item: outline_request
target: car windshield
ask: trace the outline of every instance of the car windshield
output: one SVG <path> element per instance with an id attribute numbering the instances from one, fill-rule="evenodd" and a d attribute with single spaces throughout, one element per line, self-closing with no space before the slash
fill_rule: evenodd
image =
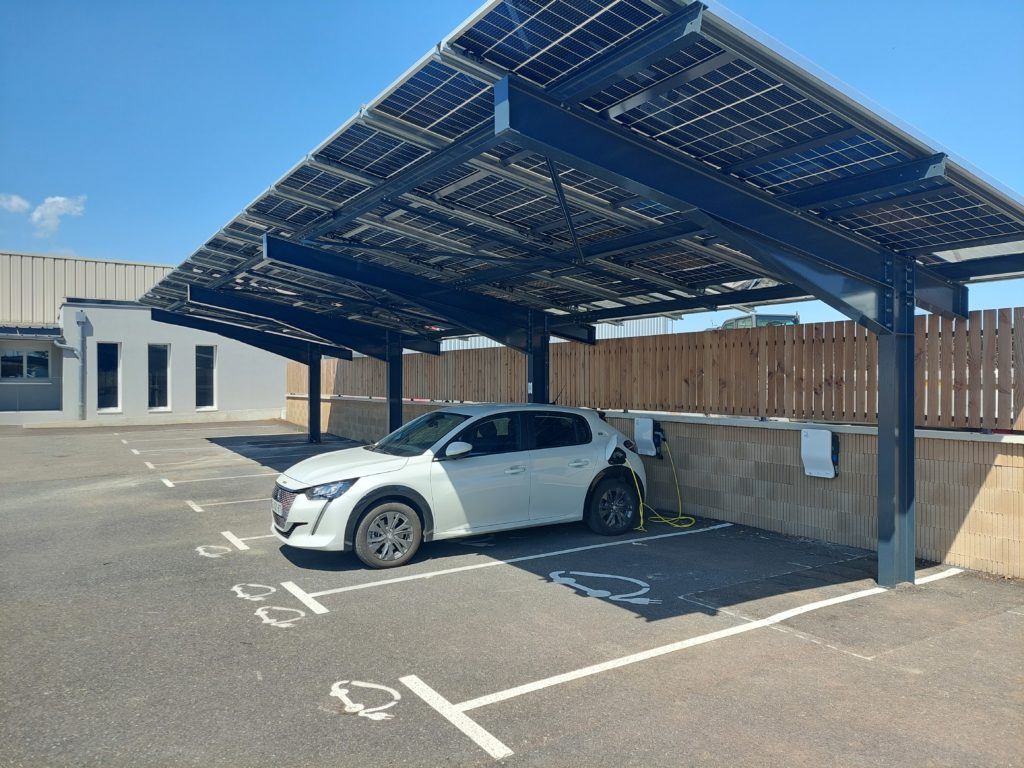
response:
<path id="1" fill-rule="evenodd" d="M 435 411 L 418 417 L 367 448 L 371 450 L 397 456 L 415 456 L 423 453 L 460 424 L 470 417 L 466 415 L 443 411 Z"/>

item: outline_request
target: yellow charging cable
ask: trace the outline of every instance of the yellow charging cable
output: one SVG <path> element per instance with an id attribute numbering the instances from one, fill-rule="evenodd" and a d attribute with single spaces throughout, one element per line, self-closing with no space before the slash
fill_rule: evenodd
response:
<path id="1" fill-rule="evenodd" d="M 672 469 L 674 483 L 677 495 L 677 515 L 673 517 L 666 517 L 644 501 L 635 471 L 631 470 L 640 502 L 640 525 L 634 530 L 641 531 L 646 531 L 644 524 L 644 508 L 650 509 L 653 514 L 649 517 L 649 521 L 667 524 L 675 528 L 689 528 L 697 522 L 694 517 L 683 514 L 683 505 L 676 467 L 669 443 L 666 439 L 663 443 L 668 452 Z"/>

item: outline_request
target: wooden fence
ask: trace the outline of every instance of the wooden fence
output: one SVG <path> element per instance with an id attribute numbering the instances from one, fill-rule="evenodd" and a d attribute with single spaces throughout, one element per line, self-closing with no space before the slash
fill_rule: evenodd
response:
<path id="1" fill-rule="evenodd" d="M 551 395 L 561 404 L 620 409 L 792 418 L 827 422 L 874 423 L 877 417 L 877 337 L 850 321 L 777 327 L 677 334 L 602 341 L 593 347 L 568 342 L 551 346 Z M 916 317 L 916 422 L 919 427 L 1024 431 L 1024 308 L 974 311 L 966 321 L 931 315 Z M 405 398 L 491 402 L 525 400 L 525 356 L 504 347 L 444 353 L 441 357 L 413 353 L 404 357 Z M 384 365 L 370 358 L 324 362 L 323 390 L 326 394 L 384 396 Z M 289 365 L 289 392 L 305 392 L 305 366 Z"/>

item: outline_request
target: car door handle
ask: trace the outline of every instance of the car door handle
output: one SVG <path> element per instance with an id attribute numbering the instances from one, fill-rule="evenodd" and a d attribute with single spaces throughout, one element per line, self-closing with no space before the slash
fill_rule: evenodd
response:
<path id="1" fill-rule="evenodd" d="M 503 472 L 508 475 L 513 475 L 522 473 L 526 471 L 526 465 L 516 465 L 508 468 Z"/>
<path id="2" fill-rule="evenodd" d="M 585 459 L 577 459 L 569 462 L 568 466 L 572 468 L 578 468 L 588 466 L 590 463 L 590 461 Z"/>

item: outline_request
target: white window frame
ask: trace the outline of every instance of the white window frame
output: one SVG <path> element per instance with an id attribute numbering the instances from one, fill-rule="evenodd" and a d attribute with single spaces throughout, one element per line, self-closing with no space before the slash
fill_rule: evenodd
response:
<path id="1" fill-rule="evenodd" d="M 217 344 L 195 344 L 196 350 L 200 347 L 209 347 L 213 349 L 212 386 L 213 394 L 212 405 L 206 406 L 202 406 L 196 405 L 195 410 L 198 412 L 218 411 L 218 371 L 219 349 Z M 194 372 L 196 377 L 198 376 L 198 367 Z M 194 398 L 197 393 L 193 392 Z M 198 381 L 196 381 L 196 388 L 198 385 Z M 195 363 L 195 356 L 193 360 Z"/>
<path id="2" fill-rule="evenodd" d="M 172 411 L 172 345 L 169 343 L 149 343 L 147 346 L 147 371 L 146 382 L 147 388 L 146 392 L 147 406 L 148 411 L 154 413 L 164 413 Z M 166 372 L 167 406 L 148 407 L 149 367 L 149 349 L 154 346 L 159 347 L 165 347 L 167 351 L 166 360 Z"/>
<path id="3" fill-rule="evenodd" d="M 96 362 L 95 368 L 96 372 L 96 385 L 94 390 L 97 404 L 96 414 L 118 414 L 123 413 L 123 378 L 122 374 L 123 364 L 123 350 L 121 342 L 109 341 L 97 341 L 95 350 Z M 99 383 L 99 360 L 98 349 L 100 344 L 105 344 L 114 345 L 117 349 L 117 397 L 118 405 L 115 407 L 110 407 L 100 408 L 98 403 L 99 397 L 98 389 Z"/>

